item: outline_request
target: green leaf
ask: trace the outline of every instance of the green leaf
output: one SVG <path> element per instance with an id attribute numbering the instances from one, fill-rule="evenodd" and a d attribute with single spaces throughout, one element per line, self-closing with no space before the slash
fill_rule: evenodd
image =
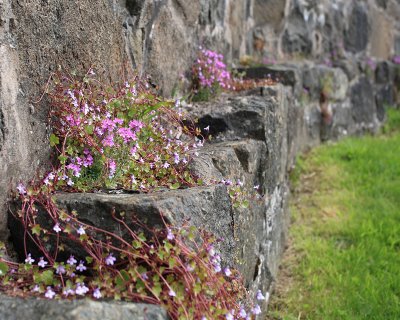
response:
<path id="1" fill-rule="evenodd" d="M 38 283 L 42 283 L 46 285 L 52 285 L 54 281 L 54 275 L 53 270 L 45 270 L 47 271 L 42 271 L 44 272 L 34 274 L 34 281 Z"/>
<path id="2" fill-rule="evenodd" d="M 179 183 L 175 183 L 171 185 L 170 188 L 172 190 L 174 190 L 179 189 L 180 185 Z"/>
<path id="3" fill-rule="evenodd" d="M 65 164 L 68 158 L 69 157 L 63 156 L 65 155 L 60 155 L 58 158 L 61 164 Z"/>
<path id="4" fill-rule="evenodd" d="M 50 146 L 53 147 L 58 144 L 59 144 L 59 139 L 55 134 L 51 134 L 50 137 Z"/>
<path id="5" fill-rule="evenodd" d="M 244 208 L 248 208 L 249 206 L 249 201 L 248 200 L 244 200 L 242 203 L 242 207 Z"/>
<path id="6" fill-rule="evenodd" d="M 135 239 L 132 243 L 132 246 L 136 249 L 138 249 L 142 247 L 142 243 L 140 241 L 136 240 Z"/>
<path id="7" fill-rule="evenodd" d="M 40 233 L 42 229 L 39 224 L 35 224 L 32 228 L 31 231 L 32 229 L 32 234 L 40 235 Z"/>
<path id="8" fill-rule="evenodd" d="M 94 130 L 94 129 L 93 125 L 89 125 L 85 126 L 85 132 L 90 135 L 93 134 Z"/>
<path id="9" fill-rule="evenodd" d="M 175 267 L 177 263 L 175 258 L 174 257 L 170 257 L 169 260 L 169 266 L 171 269 Z"/>
<path id="10" fill-rule="evenodd" d="M 143 232 L 141 232 L 138 236 L 139 239 L 144 242 L 147 240 Z"/>
<path id="11" fill-rule="evenodd" d="M 196 283 L 194 286 L 194 289 L 193 287 L 195 295 L 199 294 L 200 293 L 202 288 L 200 283 Z"/>
<path id="12" fill-rule="evenodd" d="M 155 283 L 152 289 L 153 292 L 156 297 L 159 297 L 162 291 L 162 289 L 160 283 L 157 283 L 156 285 Z"/>
<path id="13" fill-rule="evenodd" d="M 87 264 L 91 264 L 93 262 L 93 258 L 89 256 L 88 256 L 84 259 L 86 259 Z"/>
<path id="14" fill-rule="evenodd" d="M 3 262 L 0 262 L 0 277 L 2 277 L 6 275 L 9 270 L 9 268 L 7 264 Z"/>

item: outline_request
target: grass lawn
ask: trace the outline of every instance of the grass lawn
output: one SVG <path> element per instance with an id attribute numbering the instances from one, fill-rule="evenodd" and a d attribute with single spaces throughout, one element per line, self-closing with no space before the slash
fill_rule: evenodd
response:
<path id="1" fill-rule="evenodd" d="M 276 294 L 272 297 L 268 319 L 283 319 L 287 320 L 304 319 L 400 319 L 400 111 L 389 110 L 389 120 L 384 134 L 376 137 L 349 138 L 335 144 L 325 145 L 315 149 L 299 160 L 297 168 L 293 175 L 294 193 L 291 206 L 292 220 L 289 248 L 284 257 Z"/>

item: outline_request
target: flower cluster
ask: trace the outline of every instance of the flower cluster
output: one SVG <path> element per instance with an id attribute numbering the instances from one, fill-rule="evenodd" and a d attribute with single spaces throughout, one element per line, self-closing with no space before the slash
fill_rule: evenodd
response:
<path id="1" fill-rule="evenodd" d="M 194 75 L 198 79 L 198 83 L 200 87 L 206 87 L 211 88 L 216 85 L 218 85 L 223 88 L 230 89 L 230 84 L 231 76 L 223 60 L 223 55 L 213 51 L 204 49 L 201 49 L 196 63 L 193 68 Z"/>
<path id="2" fill-rule="evenodd" d="M 77 219 L 75 214 L 62 213 L 53 202 L 51 213 L 57 213 L 62 221 L 50 230 L 43 227 L 33 235 L 41 248 L 43 256 L 35 257 L 30 252 L 26 254 L 25 263 L 16 263 L 0 258 L 0 275 L 2 279 L 1 290 L 20 296 L 33 295 L 51 299 L 73 299 L 81 297 L 90 297 L 94 299 L 107 298 L 137 302 L 145 302 L 164 306 L 172 319 L 251 319 L 261 312 L 259 305 L 250 300 L 266 300 L 260 290 L 253 299 L 245 288 L 239 273 L 227 266 L 223 267 L 214 237 L 208 233 L 189 226 L 177 228 L 167 225 L 162 229 L 148 229 L 150 236 L 146 236 L 144 232 L 136 232 L 129 228 L 123 217 L 113 216 L 123 229 L 130 235 L 130 240 L 92 226 L 80 223 L 80 227 L 76 228 Z M 53 231 L 57 236 L 63 232 L 77 246 L 81 246 L 88 255 L 83 259 L 72 254 L 63 260 L 55 258 L 60 251 L 60 247 L 56 247 L 52 252 L 46 249 L 40 241 L 36 233 L 49 235 Z M 107 235 L 108 241 L 99 240 L 99 234 Z M 31 202 L 31 196 L 25 195 L 26 202 Z M 55 244 L 47 243 L 46 248 Z M 64 245 L 60 236 L 60 245 Z M 68 250 L 68 244 L 64 249 Z"/>
<path id="3" fill-rule="evenodd" d="M 221 89 L 229 90 L 233 88 L 231 83 L 232 83 L 231 75 L 223 61 L 223 55 L 213 51 L 200 48 L 200 51 L 197 59 L 192 69 L 193 77 L 193 83 L 194 89 L 198 96 L 204 95 L 208 98 L 217 94 L 218 94 Z"/>
<path id="4" fill-rule="evenodd" d="M 183 125 L 182 116 L 174 110 L 175 102 L 165 101 L 151 92 L 147 83 L 136 78 L 131 81 L 111 87 L 103 86 L 89 74 L 82 80 L 71 77 L 58 77 L 54 82 L 54 87 L 50 94 L 52 104 L 51 117 L 54 132 L 50 138 L 50 143 L 55 148 L 61 165 L 47 176 L 43 181 L 46 186 L 52 185 L 58 188 L 71 188 L 81 191 L 103 188 L 147 191 L 161 187 L 178 188 L 183 185 L 189 186 L 197 183 L 186 168 L 198 145 L 194 140 L 195 129 Z"/>
<path id="5" fill-rule="evenodd" d="M 194 137 L 200 135 L 200 130 L 188 127 L 188 122 L 183 123 L 182 116 L 174 110 L 178 103 L 163 100 L 152 93 L 147 84 L 138 79 L 111 87 L 105 87 L 92 77 L 94 72 L 88 72 L 82 81 L 73 77 L 56 76 L 49 94 L 53 107 L 50 113 L 54 132 L 50 137 L 50 144 L 54 147 L 57 161 L 55 168 L 39 181 L 26 187 L 21 183 L 17 186 L 21 208 L 14 216 L 26 230 L 24 234 L 25 250 L 24 263 L 16 263 L 0 257 L 0 289 L 14 295 L 34 295 L 50 299 L 89 297 L 95 299 L 106 298 L 163 305 L 172 319 L 250 319 L 261 312 L 260 307 L 249 300 L 249 295 L 238 272 L 224 265 L 220 255 L 217 251 L 214 237 L 205 231 L 186 226 L 175 228 L 166 223 L 162 229 L 151 229 L 134 218 L 126 222 L 125 213 L 109 212 L 120 227 L 121 233 L 113 233 L 88 224 L 80 220 L 77 212 L 60 209 L 51 195 L 58 190 L 75 191 L 94 191 L 104 187 L 148 191 L 162 187 L 176 188 L 202 183 L 191 175 L 187 167 L 191 157 L 204 142 Z M 215 182 L 227 185 L 234 208 L 249 206 L 243 190 L 243 181 L 224 180 Z M 34 242 L 36 255 L 26 251 Z M 266 298 L 258 291 L 256 299 L 262 300 Z"/>

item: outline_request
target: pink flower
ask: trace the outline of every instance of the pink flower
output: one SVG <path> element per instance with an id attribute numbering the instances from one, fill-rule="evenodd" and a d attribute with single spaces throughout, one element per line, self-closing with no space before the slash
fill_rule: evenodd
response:
<path id="1" fill-rule="evenodd" d="M 137 138 L 134 132 L 133 132 L 128 128 L 119 128 L 117 132 L 123 139 L 125 143 L 130 142 L 128 141 L 132 140 L 134 141 L 138 139 Z"/>
<path id="2" fill-rule="evenodd" d="M 101 127 L 102 129 L 110 132 L 111 131 L 113 131 L 116 126 L 115 122 L 107 118 L 105 119 L 101 122 Z M 111 118 L 111 115 L 110 116 Z"/>
<path id="3" fill-rule="evenodd" d="M 114 138 L 113 134 L 109 134 L 103 141 L 102 144 L 106 147 L 112 147 L 116 144 L 114 142 Z"/>
<path id="4" fill-rule="evenodd" d="M 114 177 L 116 170 L 116 164 L 114 160 L 109 160 L 108 167 L 109 165 L 109 178 L 112 179 L 110 178 Z"/>
<path id="5" fill-rule="evenodd" d="M 144 127 L 144 123 L 140 121 L 136 120 L 133 120 L 129 122 L 129 127 L 133 129 L 135 131 L 137 131 L 143 128 Z"/>

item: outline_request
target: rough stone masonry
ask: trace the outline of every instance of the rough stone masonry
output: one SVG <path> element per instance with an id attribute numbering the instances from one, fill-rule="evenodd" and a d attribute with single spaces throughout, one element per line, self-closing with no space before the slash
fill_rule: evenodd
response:
<path id="1" fill-rule="evenodd" d="M 188 1 L 184 0 L 99 0 L 95 1 L 29 0 L 0 0 L 0 237 L 7 240 L 7 192 L 20 180 L 25 182 L 50 167 L 48 137 L 51 129 L 47 127 L 47 100 L 37 103 L 52 71 L 62 68 L 82 70 L 94 65 L 99 75 L 109 81 L 121 78 L 131 67 L 150 76 L 164 95 L 170 95 L 175 86 L 187 77 L 193 60 L 200 45 L 224 53 L 228 61 L 234 63 L 245 54 L 264 59 L 281 61 L 272 66 L 247 70 L 249 77 L 263 77 L 270 75 L 280 80 L 281 84 L 238 95 L 224 96 L 213 102 L 187 106 L 188 111 L 199 118 L 200 125 L 209 125 L 217 139 L 207 146 L 193 165 L 193 170 L 204 175 L 205 179 L 213 177 L 241 178 L 249 189 L 258 184 L 266 200 L 249 210 L 233 210 L 224 186 L 213 186 L 179 192 L 167 192 L 162 194 L 136 195 L 59 194 L 59 204 L 68 208 L 85 208 L 85 219 L 112 229 L 114 224 L 107 219 L 106 210 L 112 206 L 128 212 L 133 208 L 148 220 L 147 212 L 166 211 L 171 222 L 178 224 L 188 217 L 193 223 L 209 229 L 226 240 L 221 246 L 226 263 L 237 265 L 243 273 L 249 289 L 271 292 L 284 245 L 289 218 L 287 204 L 289 196 L 288 173 L 293 165 L 296 154 L 323 141 L 340 138 L 346 135 L 377 131 L 385 117 L 385 106 L 396 103 L 399 84 L 398 66 L 389 60 L 400 53 L 400 4 L 394 0 L 343 1 L 211 0 Z M 26 301 L 2 297 L 1 319 L 23 318 L 28 310 L 44 319 L 94 319 L 100 316 L 106 319 L 129 319 L 132 315 L 163 320 L 166 316 L 162 309 L 146 306 L 121 305 L 116 313 L 110 313 L 109 302 L 66 302 Z M 12 238 L 18 251 L 21 239 L 11 219 Z"/>

